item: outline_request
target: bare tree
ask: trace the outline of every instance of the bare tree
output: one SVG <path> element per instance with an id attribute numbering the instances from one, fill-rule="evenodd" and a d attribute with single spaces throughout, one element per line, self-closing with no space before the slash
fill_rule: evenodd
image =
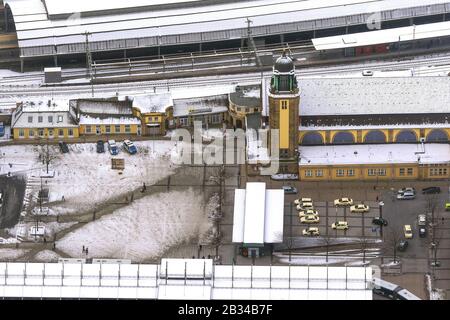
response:
<path id="1" fill-rule="evenodd" d="M 363 253 L 363 264 L 365 264 L 366 260 L 366 250 L 369 244 L 369 243 L 368 239 L 364 237 L 365 238 L 360 238 L 359 241 L 362 253 Z"/>
<path id="2" fill-rule="evenodd" d="M 328 264 L 329 253 L 329 249 L 332 239 L 330 236 L 326 235 L 322 237 L 322 239 L 325 244 L 326 248 L 326 261 Z"/>
<path id="3" fill-rule="evenodd" d="M 387 232 L 385 233 L 384 244 L 384 248 L 388 253 L 393 254 L 394 262 L 394 263 L 397 262 L 397 257 L 398 247 L 403 237 L 403 235 L 400 228 L 393 226 L 391 226 L 387 228 Z"/>
<path id="4" fill-rule="evenodd" d="M 39 150 L 39 158 L 42 162 L 42 163 L 46 165 L 46 173 L 49 173 L 49 166 L 52 161 L 59 158 L 59 154 L 52 148 L 49 146 L 48 139 L 47 139 L 45 144 L 41 144 Z"/>

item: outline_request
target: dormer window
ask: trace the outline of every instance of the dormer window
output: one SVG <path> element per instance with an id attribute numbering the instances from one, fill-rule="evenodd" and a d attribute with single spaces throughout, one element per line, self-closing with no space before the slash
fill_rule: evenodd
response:
<path id="1" fill-rule="evenodd" d="M 58 115 L 58 123 L 63 122 L 63 116 L 62 115 Z"/>

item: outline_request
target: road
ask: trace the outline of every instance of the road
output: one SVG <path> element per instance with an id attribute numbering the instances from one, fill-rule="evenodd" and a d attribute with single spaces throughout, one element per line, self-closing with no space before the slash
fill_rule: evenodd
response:
<path id="1" fill-rule="evenodd" d="M 22 177 L 18 176 L 8 177 L 0 176 L 0 187 L 3 191 L 4 199 L 2 207 L 0 210 L 0 229 L 14 227 L 18 223 L 21 209 L 25 192 L 26 184 Z"/>

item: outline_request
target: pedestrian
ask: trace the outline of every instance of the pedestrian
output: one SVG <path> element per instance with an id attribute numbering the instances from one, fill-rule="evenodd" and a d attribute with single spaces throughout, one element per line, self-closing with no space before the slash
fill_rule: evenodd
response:
<path id="1" fill-rule="evenodd" d="M 376 200 L 378 203 L 379 200 L 379 196 L 376 196 Z"/>
<path id="2" fill-rule="evenodd" d="M 87 256 L 88 254 L 88 250 L 87 246 L 85 250 L 86 254 Z"/>
<path id="3" fill-rule="evenodd" d="M 211 257 L 209 253 L 207 257 L 208 257 L 209 260 Z"/>
<path id="4" fill-rule="evenodd" d="M 82 249 L 82 253 L 85 253 L 85 246 L 83 244 Z"/>
<path id="5" fill-rule="evenodd" d="M 444 224 L 445 220 L 444 216 L 443 218 L 442 216 L 442 224 Z"/>
<path id="6" fill-rule="evenodd" d="M 53 246 L 53 251 L 55 251 L 56 247 L 56 243 L 54 241 Z"/>
<path id="7" fill-rule="evenodd" d="M 44 242 L 46 245 L 47 242 L 46 237 L 44 237 Z"/>
<path id="8" fill-rule="evenodd" d="M 62 199 L 62 201 L 65 202 L 65 198 L 63 194 Z"/>

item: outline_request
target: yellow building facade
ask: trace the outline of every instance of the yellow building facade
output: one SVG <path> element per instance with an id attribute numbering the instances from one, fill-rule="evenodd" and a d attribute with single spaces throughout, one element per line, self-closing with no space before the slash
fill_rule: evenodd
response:
<path id="1" fill-rule="evenodd" d="M 428 141 L 430 136 L 437 131 L 441 131 L 445 133 L 448 140 L 450 137 L 450 128 L 441 127 L 443 128 L 429 127 L 427 128 L 422 126 L 422 127 L 401 128 L 391 129 L 386 128 L 380 129 L 362 129 L 344 130 L 346 129 L 338 130 L 325 130 L 321 129 L 317 130 L 303 130 L 300 127 L 299 134 L 299 140 L 298 142 L 301 146 L 305 141 L 305 137 L 312 134 L 316 134 L 320 135 L 323 144 L 331 144 L 335 143 L 335 137 L 341 133 L 347 133 L 351 135 L 353 139 L 353 143 L 369 143 L 366 139 L 370 133 L 379 132 L 383 134 L 385 138 L 385 140 L 379 143 L 397 143 L 403 141 L 399 141 L 399 135 L 406 132 L 412 134 L 417 142 L 418 142 L 421 137 Z"/>
<path id="2" fill-rule="evenodd" d="M 13 128 L 13 135 L 14 139 L 20 140 L 24 139 L 27 140 L 50 139 L 64 139 L 79 138 L 79 128 L 77 127 L 66 128 L 62 127 L 60 128 L 56 127 L 54 128 Z"/>

